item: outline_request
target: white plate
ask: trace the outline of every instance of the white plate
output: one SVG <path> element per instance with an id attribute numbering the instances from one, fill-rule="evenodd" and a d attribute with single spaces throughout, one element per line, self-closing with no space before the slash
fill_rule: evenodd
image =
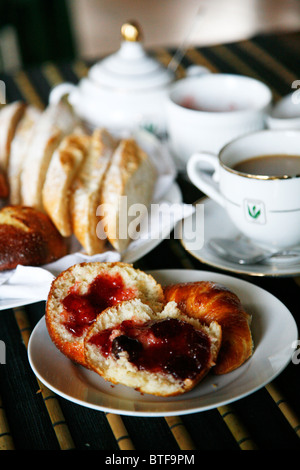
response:
<path id="1" fill-rule="evenodd" d="M 36 326 L 31 335 L 28 347 L 28 355 L 31 367 L 38 378 L 51 390 L 66 399 L 89 408 L 126 415 L 152 417 L 172 415 L 182 415 L 211 409 L 242 398 L 256 391 L 274 379 L 290 362 L 294 350 L 292 346 L 298 337 L 296 323 L 287 308 L 275 297 L 262 289 L 247 282 L 229 276 L 195 270 L 162 270 L 150 272 L 161 284 L 202 280 L 210 280 L 224 284 L 239 296 L 246 310 L 252 314 L 252 333 L 255 346 L 253 356 L 237 370 L 222 376 L 216 376 L 211 373 L 191 391 L 181 396 L 169 398 L 162 398 L 140 393 L 130 388 L 120 385 L 112 385 L 93 372 L 74 364 L 55 347 L 48 334 L 44 318 Z"/>
<path id="2" fill-rule="evenodd" d="M 122 257 L 114 250 L 99 254 L 91 257 L 84 254 L 81 246 L 74 236 L 71 239 L 71 246 L 69 254 L 53 263 L 41 267 L 55 276 L 72 265 L 78 262 L 91 261 L 121 261 L 129 263 L 134 263 L 152 250 L 163 240 L 168 237 L 174 225 L 180 216 L 179 211 L 174 217 L 170 216 L 164 227 L 159 225 L 160 231 L 154 235 L 151 239 L 152 233 L 145 237 L 131 242 L 128 248 Z M 134 137 L 138 143 L 148 154 L 157 169 L 158 176 L 154 190 L 153 201 L 154 205 L 174 205 L 175 209 L 182 203 L 182 195 L 179 187 L 175 181 L 177 171 L 172 157 L 169 151 L 167 144 L 158 140 L 154 135 L 148 132 L 140 130 L 130 132 L 133 138 Z M 15 285 L 13 294 L 11 285 L 7 290 L 4 283 L 1 287 L 1 275 L 0 278 L 0 311 L 7 309 L 30 304 L 41 300 L 45 300 L 45 296 L 41 297 L 36 288 L 36 283 L 28 282 L 28 277 L 26 272 L 20 284 Z M 26 295 L 22 295 L 24 290 L 27 290 Z M 149 221 L 152 220 L 150 211 L 149 216 Z M 8 274 L 14 274 L 15 270 Z"/>
<path id="3" fill-rule="evenodd" d="M 233 224 L 222 207 L 209 198 L 203 198 L 196 204 L 203 204 L 204 208 L 204 218 L 198 222 L 203 225 L 197 229 L 195 215 L 197 211 L 180 223 L 179 228 L 182 244 L 187 251 L 197 259 L 202 262 L 214 267 L 231 272 L 256 276 L 261 276 L 288 277 L 300 275 L 300 260 L 298 256 L 296 260 L 287 256 L 285 260 L 269 261 L 262 263 L 243 265 L 226 260 L 211 251 L 206 245 L 212 237 L 222 237 L 232 239 L 239 238 L 241 234 Z M 192 239 L 192 232 L 196 227 L 197 233 L 204 228 L 204 236 L 203 234 L 204 244 L 200 243 L 200 248 L 197 248 L 190 243 Z"/>
<path id="4" fill-rule="evenodd" d="M 27 299 L 0 299 L 0 311 L 3 310 L 20 307 L 36 303 L 39 301 L 35 298 L 30 299 L 26 298 Z"/>

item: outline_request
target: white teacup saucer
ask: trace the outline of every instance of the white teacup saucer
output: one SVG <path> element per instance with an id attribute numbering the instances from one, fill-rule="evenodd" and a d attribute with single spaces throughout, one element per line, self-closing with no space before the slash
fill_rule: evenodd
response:
<path id="1" fill-rule="evenodd" d="M 232 223 L 224 209 L 212 200 L 208 198 L 204 198 L 196 203 L 204 205 L 204 220 L 198 220 L 196 225 L 196 212 L 192 215 L 181 222 L 180 232 L 182 245 L 189 253 L 201 262 L 222 270 L 255 276 L 266 276 L 289 277 L 300 275 L 300 257 L 296 260 L 292 258 L 273 258 L 270 260 L 256 264 L 241 265 L 227 260 L 212 252 L 207 245 L 210 239 L 216 237 L 222 237 L 232 239 L 239 238 L 241 234 Z M 192 231 L 195 230 L 199 231 L 204 229 L 204 242 L 201 247 L 197 248 L 190 242 L 193 238 Z M 197 226 L 203 223 L 204 227 Z"/>

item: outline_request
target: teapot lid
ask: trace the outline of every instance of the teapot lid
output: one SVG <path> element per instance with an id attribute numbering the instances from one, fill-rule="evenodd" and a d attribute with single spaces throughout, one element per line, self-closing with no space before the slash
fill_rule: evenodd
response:
<path id="1" fill-rule="evenodd" d="M 156 60 L 146 53 L 141 41 L 142 36 L 141 31 L 137 23 L 133 22 L 129 22 L 122 25 L 121 32 L 122 39 L 120 49 L 116 52 L 108 56 L 91 67 L 88 78 L 98 85 L 127 91 L 142 90 L 168 85 L 174 78 L 174 73 L 166 68 Z"/>

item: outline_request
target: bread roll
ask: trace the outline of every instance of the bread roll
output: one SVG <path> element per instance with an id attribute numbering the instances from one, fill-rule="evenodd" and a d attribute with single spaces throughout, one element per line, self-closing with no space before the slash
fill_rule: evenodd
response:
<path id="1" fill-rule="evenodd" d="M 220 351 L 214 371 L 217 374 L 226 374 L 238 368 L 252 355 L 253 349 L 253 342 L 250 327 L 251 317 L 244 309 L 237 295 L 224 286 L 208 281 L 196 282 L 177 284 L 164 287 L 164 294 L 167 301 L 175 301 L 183 312 L 189 316 L 198 319 L 205 324 L 209 325 L 213 321 L 218 322 L 222 329 L 222 343 Z"/>
<path id="2" fill-rule="evenodd" d="M 35 131 L 35 126 L 38 120 L 41 116 L 41 110 L 29 105 L 26 109 L 24 114 L 18 125 L 13 139 L 11 143 L 10 156 L 9 156 L 7 173 L 10 191 L 10 204 L 17 205 L 22 204 L 21 193 L 21 175 L 24 162 L 27 155 L 30 143 Z"/>
<path id="3" fill-rule="evenodd" d="M 91 140 L 89 136 L 85 135 L 81 135 L 71 134 L 63 139 L 59 146 L 55 151 L 50 162 L 42 192 L 43 198 L 43 204 L 44 208 L 61 234 L 65 237 L 72 236 L 72 223 L 70 209 L 71 188 L 75 177 L 86 156 Z"/>
<path id="4" fill-rule="evenodd" d="M 131 240 L 128 230 L 129 225 L 137 215 L 135 214 L 129 215 L 128 211 L 133 204 L 140 204 L 148 208 L 152 200 L 153 192 L 157 174 L 154 166 L 147 155 L 137 144 L 134 139 L 123 139 L 116 150 L 113 155 L 112 160 L 105 177 L 101 191 L 101 203 L 103 210 L 101 222 L 107 235 L 108 239 L 111 244 L 117 251 L 122 253 L 128 246 Z M 122 207 L 125 200 L 127 207 Z M 126 199 L 122 199 L 123 195 Z"/>
<path id="5" fill-rule="evenodd" d="M 104 129 L 97 129 L 93 134 L 89 148 L 84 162 L 74 180 L 72 188 L 72 194 L 70 202 L 72 225 L 73 231 L 76 237 L 83 247 L 88 255 L 100 253 L 103 252 L 107 239 L 98 237 L 97 232 L 98 219 L 96 214 L 98 205 L 100 204 L 100 192 L 105 174 L 110 164 L 111 159 L 118 142 Z"/>
<path id="6" fill-rule="evenodd" d="M 10 154 L 11 144 L 13 138 L 15 134 L 16 128 L 19 122 L 23 115 L 26 108 L 26 104 L 20 101 L 15 101 L 15 102 L 5 105 L 1 108 L 0 115 L 0 169 L 5 172 L 7 171 L 8 163 Z"/>
<path id="7" fill-rule="evenodd" d="M 129 299 L 138 298 L 144 303 L 148 304 L 155 311 L 161 310 L 163 303 L 163 295 L 161 286 L 149 275 L 135 269 L 130 265 L 122 263 L 107 263 L 93 262 L 89 263 L 76 264 L 60 274 L 54 281 L 51 287 L 47 301 L 46 310 L 46 324 L 51 338 L 54 343 L 68 358 L 77 363 L 85 366 L 84 351 L 84 338 L 88 329 L 95 320 L 97 315 L 108 307 Z"/>
<path id="8" fill-rule="evenodd" d="M 161 313 L 154 313 L 150 307 L 135 299 L 130 301 L 124 302 L 106 310 L 98 317 L 89 330 L 84 341 L 85 358 L 87 366 L 112 383 L 125 385 L 133 388 L 141 392 L 159 396 L 175 396 L 191 390 L 208 372 L 215 363 L 221 342 L 221 327 L 213 321 L 209 327 L 203 326 L 198 320 L 192 319 L 182 314 L 174 302 L 169 303 Z"/>
<path id="9" fill-rule="evenodd" d="M 42 114 L 35 128 L 33 139 L 31 141 L 24 164 L 21 177 L 21 192 L 23 205 L 34 207 L 39 210 L 44 210 L 42 199 L 42 190 L 51 158 L 55 150 L 63 138 L 68 134 L 72 133 L 74 129 L 78 124 L 78 119 L 68 105 L 63 102 L 53 105 L 49 105 Z"/>
<path id="10" fill-rule="evenodd" d="M 9 188 L 6 176 L 5 175 L 3 172 L 0 172 L 0 199 L 4 199 L 8 198 L 9 192 Z"/>
<path id="11" fill-rule="evenodd" d="M 67 247 L 65 241 L 61 236 L 47 215 L 33 208 L 20 206 L 7 206 L 0 210 L 0 270 L 7 270 L 15 268 L 18 264 L 36 266 L 49 263 L 67 254 Z"/>

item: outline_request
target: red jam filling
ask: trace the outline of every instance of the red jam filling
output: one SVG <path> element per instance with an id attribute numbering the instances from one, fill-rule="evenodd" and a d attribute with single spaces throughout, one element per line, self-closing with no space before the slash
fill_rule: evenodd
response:
<path id="1" fill-rule="evenodd" d="M 179 380 L 194 379 L 207 364 L 210 358 L 210 340 L 208 336 L 201 331 L 197 330 L 190 324 L 176 319 L 166 319 L 155 322 L 150 322 L 140 325 L 130 320 L 122 322 L 122 324 L 113 329 L 108 329 L 93 336 L 89 341 L 99 347 L 102 355 L 106 357 L 111 354 L 118 360 L 120 353 L 125 351 L 128 355 L 128 360 L 132 363 L 140 370 L 146 370 L 152 372 L 163 372 L 171 374 Z M 121 332 L 117 337 L 113 333 L 117 330 Z"/>
<path id="2" fill-rule="evenodd" d="M 125 288 L 122 277 L 118 274 L 111 275 L 109 274 L 99 274 L 90 285 L 88 291 L 84 294 L 80 294 L 77 287 L 73 286 L 69 291 L 68 295 L 64 298 L 62 302 L 65 312 L 67 312 L 67 319 L 63 325 L 74 335 L 80 337 L 83 333 L 95 320 L 97 315 L 105 309 L 113 306 L 120 302 L 132 299 L 135 294 L 134 290 L 130 288 Z"/>

